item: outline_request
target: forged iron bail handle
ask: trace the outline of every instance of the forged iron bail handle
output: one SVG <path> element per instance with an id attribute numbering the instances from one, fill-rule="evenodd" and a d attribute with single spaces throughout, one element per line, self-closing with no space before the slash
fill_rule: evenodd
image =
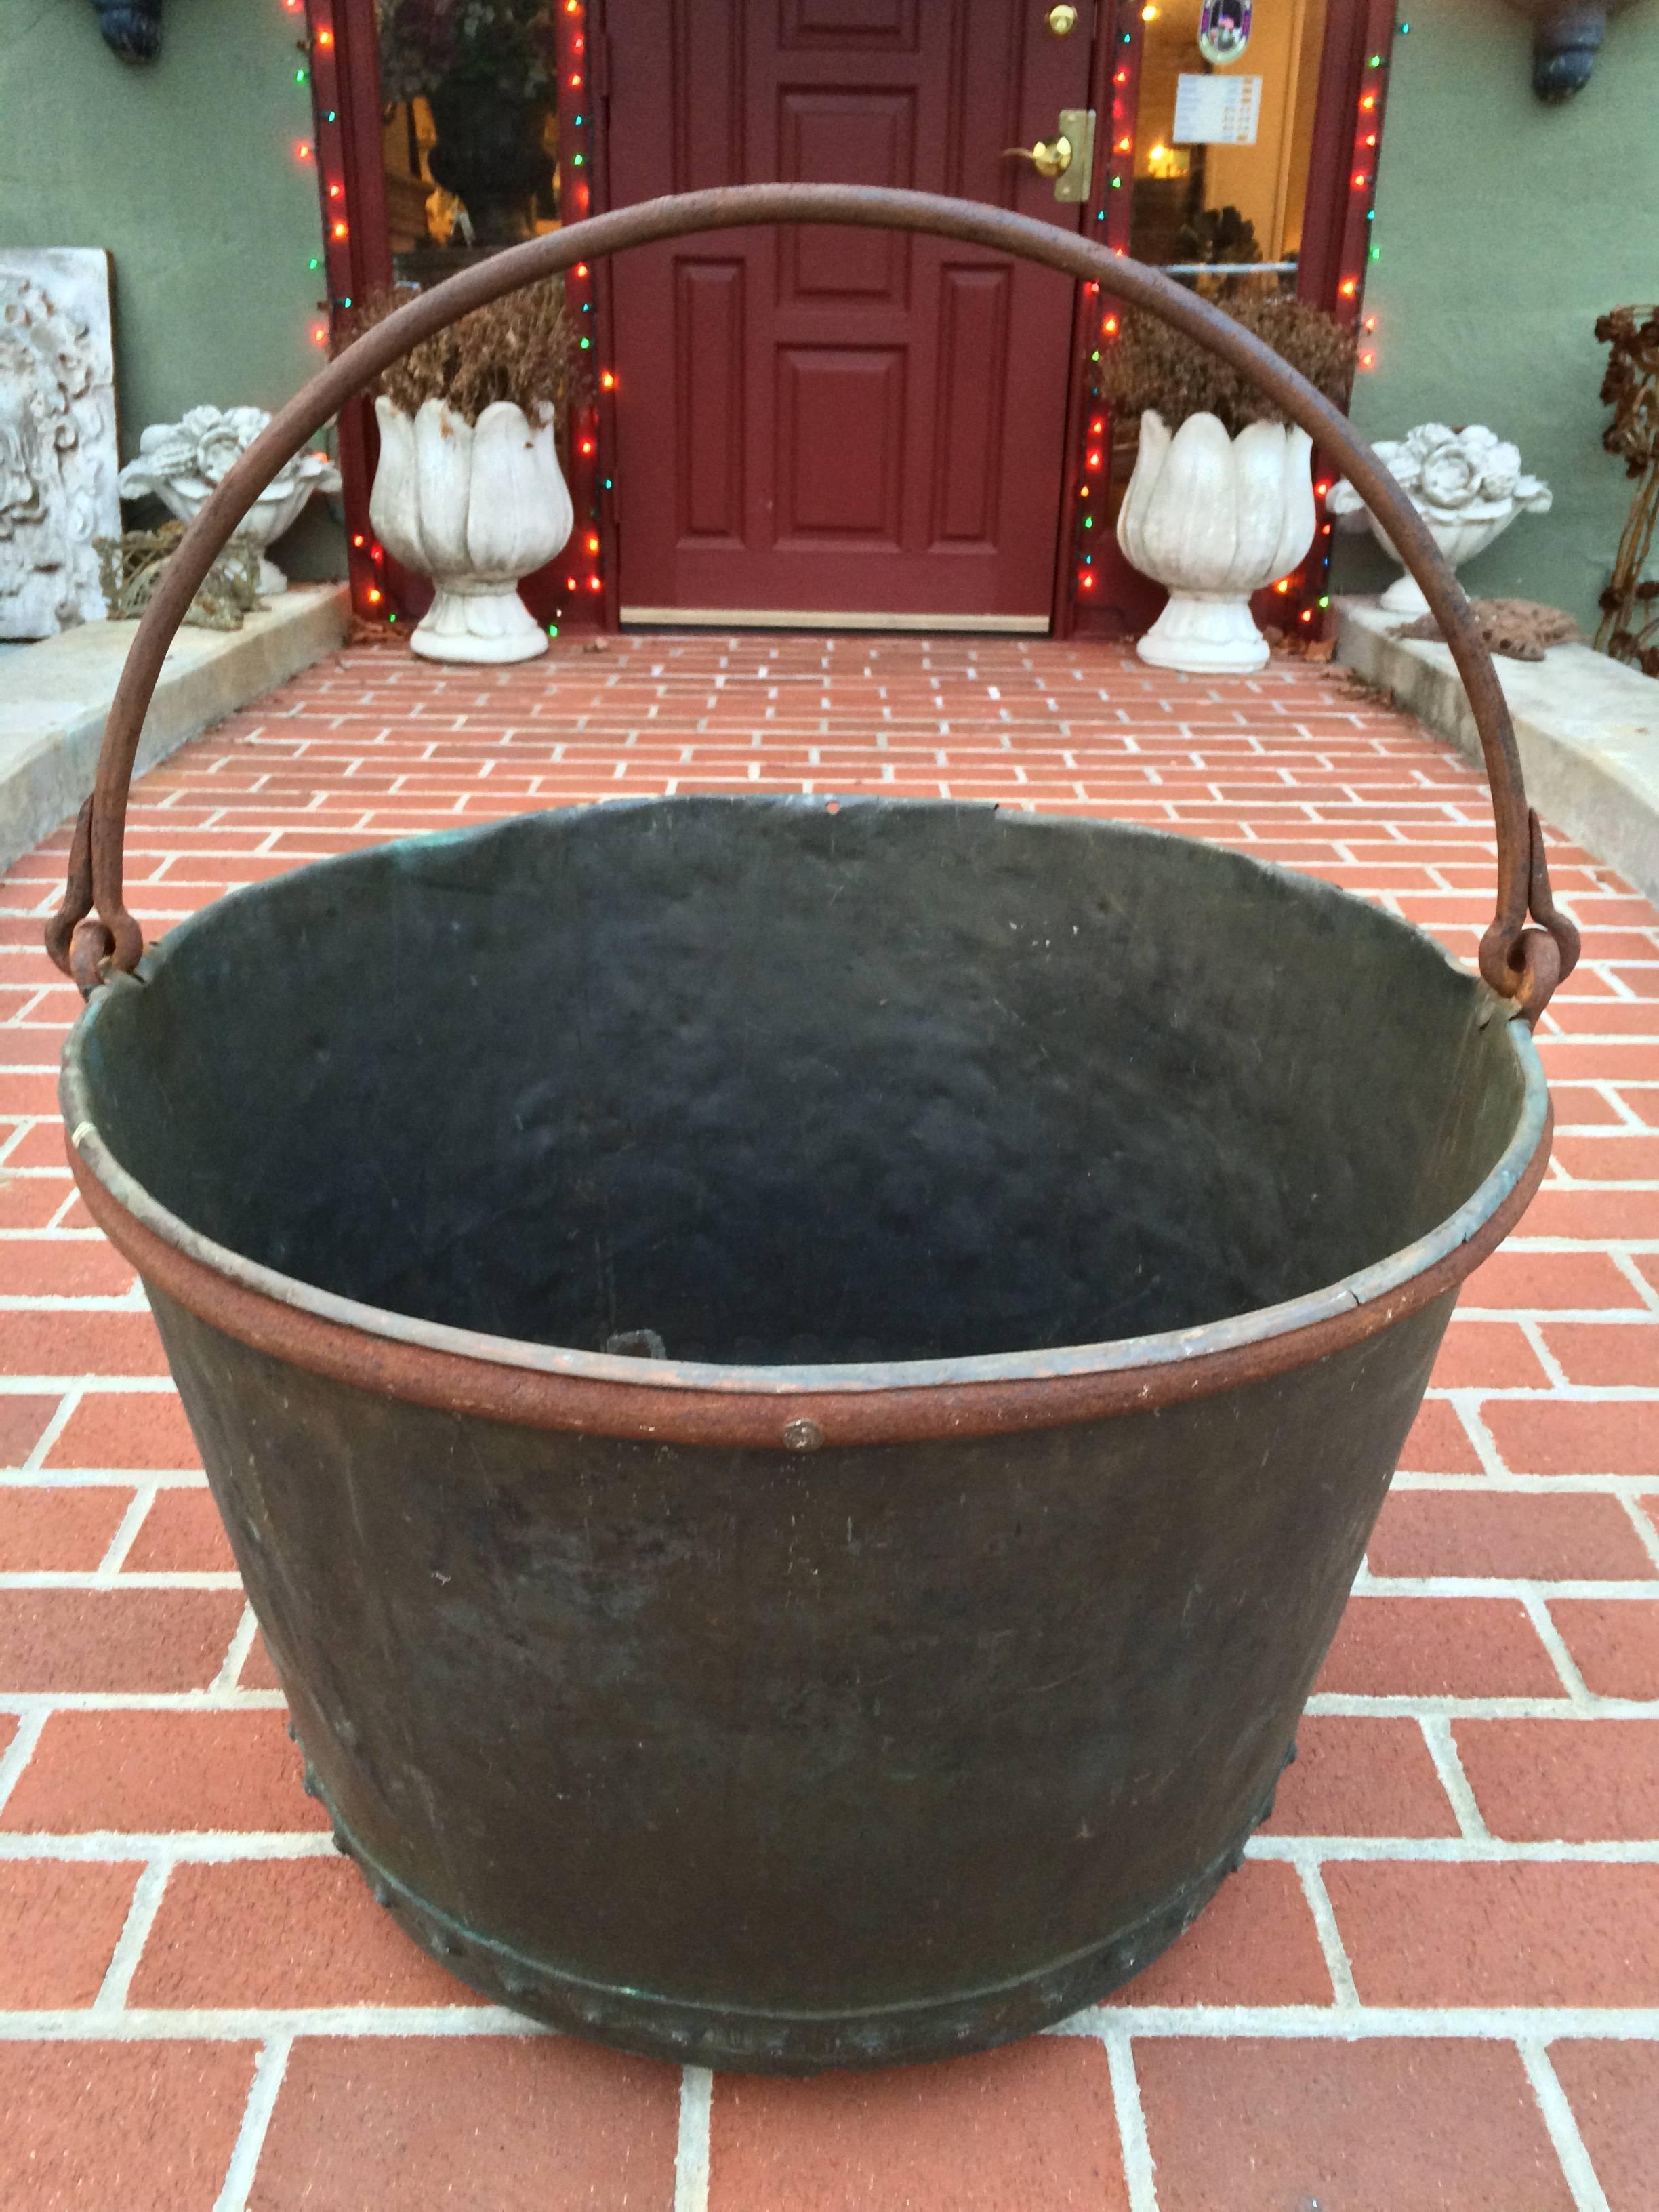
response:
<path id="1" fill-rule="evenodd" d="M 123 902 L 125 818 L 139 735 L 167 649 L 210 565 L 276 471 L 375 377 L 416 343 L 481 306 L 589 259 L 699 233 L 763 224 L 840 223 L 929 234 L 1046 265 L 1151 312 L 1244 373 L 1340 464 L 1419 585 L 1451 653 L 1477 724 L 1492 795 L 1498 846 L 1498 909 L 1480 946 L 1480 969 L 1487 984 L 1533 1021 L 1577 957 L 1577 931 L 1552 904 L 1541 840 L 1528 809 L 1512 726 L 1488 647 L 1474 623 L 1467 600 L 1414 506 L 1342 413 L 1259 338 L 1159 272 L 1049 223 L 982 204 L 866 185 L 749 185 L 665 198 L 599 215 L 508 249 L 424 292 L 358 338 L 316 374 L 250 444 L 188 526 L 138 624 L 106 725 L 94 795 L 82 812 L 64 902 L 45 933 L 50 957 L 88 994 L 108 964 L 131 973 L 143 954 L 143 933 Z"/>

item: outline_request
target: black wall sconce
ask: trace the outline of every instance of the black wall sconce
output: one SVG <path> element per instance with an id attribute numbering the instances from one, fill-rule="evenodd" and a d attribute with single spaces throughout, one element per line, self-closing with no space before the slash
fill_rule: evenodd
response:
<path id="1" fill-rule="evenodd" d="M 104 42 L 125 61 L 143 62 L 154 59 L 159 52 L 161 35 L 161 0 L 93 0 Z"/>
<path id="2" fill-rule="evenodd" d="M 1630 0 L 1510 0 L 1533 23 L 1532 86 L 1540 99 L 1556 104 L 1571 97 L 1588 83 L 1610 16 L 1629 3 Z"/>

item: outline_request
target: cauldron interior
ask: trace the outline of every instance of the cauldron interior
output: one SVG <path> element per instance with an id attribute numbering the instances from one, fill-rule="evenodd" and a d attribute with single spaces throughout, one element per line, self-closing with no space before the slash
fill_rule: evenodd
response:
<path id="1" fill-rule="evenodd" d="M 428 1321 L 591 1352 L 622 1331 L 654 1330 L 675 1359 L 777 1364 L 945 1358 L 1081 1344 L 1208 1323 L 1325 1286 L 1423 1236 L 1471 1194 L 1515 1131 L 1522 1079 L 1486 994 L 1417 931 L 1319 883 L 1170 835 L 951 803 L 675 799 L 566 811 L 357 854 L 238 893 L 177 927 L 149 961 L 147 988 L 112 994 L 87 1042 L 99 1123 L 120 1164 L 186 1223 L 238 1253 L 327 1290 Z"/>

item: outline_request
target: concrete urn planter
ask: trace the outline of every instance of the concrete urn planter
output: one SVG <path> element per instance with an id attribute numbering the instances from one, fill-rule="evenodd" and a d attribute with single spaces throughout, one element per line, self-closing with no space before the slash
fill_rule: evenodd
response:
<path id="1" fill-rule="evenodd" d="M 1148 410 L 1141 416 L 1139 453 L 1116 526 L 1119 545 L 1133 567 L 1167 587 L 1170 602 L 1136 647 L 1141 659 L 1153 665 L 1195 673 L 1249 672 L 1266 665 L 1270 649 L 1249 612 L 1249 595 L 1293 568 L 1312 543 L 1316 525 L 1309 436 L 1303 430 L 1271 422 L 1253 423 L 1231 438 L 1216 416 L 1203 412 L 1188 417 L 1172 435 L 1159 414 Z"/>
<path id="2" fill-rule="evenodd" d="M 1489 547 L 1518 514 L 1547 513 L 1553 496 L 1541 479 L 1522 473 L 1520 450 L 1483 425 L 1455 428 L 1429 422 L 1413 428 L 1400 441 L 1375 441 L 1374 451 L 1412 499 L 1448 564 L 1455 568 Z M 1398 551 L 1352 484 L 1345 479 L 1334 485 L 1328 504 L 1333 515 L 1369 522 L 1372 535 L 1392 560 L 1404 566 Z M 1427 600 L 1410 573 L 1405 573 L 1383 592 L 1380 604 L 1387 611 L 1414 617 L 1427 612 Z"/>
<path id="3" fill-rule="evenodd" d="M 141 434 L 139 454 L 119 472 L 118 490 L 124 499 L 157 496 L 177 519 L 188 524 L 212 495 L 226 473 L 272 419 L 268 410 L 247 405 L 226 410 L 204 404 L 187 411 L 178 422 L 150 425 Z M 269 556 L 269 546 L 289 529 L 314 494 L 337 495 L 343 487 L 337 466 L 325 452 L 317 448 L 295 455 L 279 469 L 251 506 L 237 534 L 254 541 L 260 556 L 258 591 L 268 599 L 288 590 L 288 576 Z"/>
<path id="4" fill-rule="evenodd" d="M 534 424 L 517 405 L 503 401 L 489 405 L 472 426 L 441 400 L 428 398 L 412 418 L 383 397 L 375 400 L 381 450 L 371 498 L 369 519 L 380 541 L 398 561 L 432 579 L 437 589 L 432 607 L 411 635 L 411 649 L 426 658 L 449 662 L 501 664 L 526 659 L 547 651 L 548 638 L 518 597 L 516 582 L 554 558 L 571 534 L 574 513 L 556 453 L 553 410 L 544 404 Z"/>

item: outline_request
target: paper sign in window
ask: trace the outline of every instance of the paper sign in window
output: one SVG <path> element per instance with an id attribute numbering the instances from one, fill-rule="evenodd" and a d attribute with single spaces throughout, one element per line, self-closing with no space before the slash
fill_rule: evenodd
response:
<path id="1" fill-rule="evenodd" d="M 1178 76 L 1172 140 L 1178 144 L 1209 143 L 1254 146 L 1257 139 L 1262 77 L 1242 75 L 1217 76 L 1182 72 Z"/>

